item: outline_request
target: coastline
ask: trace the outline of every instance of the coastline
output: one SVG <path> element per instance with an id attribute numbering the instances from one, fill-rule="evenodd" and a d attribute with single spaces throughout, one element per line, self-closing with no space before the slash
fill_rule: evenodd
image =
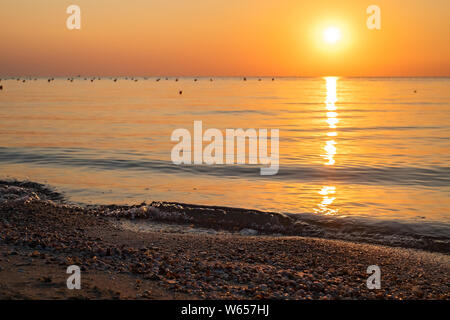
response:
<path id="1" fill-rule="evenodd" d="M 131 206 L 124 210 L 124 206 L 81 206 L 67 203 L 61 195 L 39 184 L 30 182 L 1 182 L 0 207 L 0 299 L 116 299 L 347 299 L 450 299 L 450 255 L 441 253 L 313 237 L 293 235 L 278 236 L 276 228 L 256 237 L 252 232 L 238 232 L 246 229 L 245 220 L 232 226 L 221 223 L 225 232 L 198 232 L 182 233 L 175 230 L 163 232 L 164 224 L 190 223 L 208 229 L 222 207 L 193 206 L 178 204 L 166 204 L 171 210 L 163 210 L 163 206 Z M 67 265 L 79 264 L 82 274 L 82 290 L 68 290 L 65 283 Z M 149 216 L 158 217 L 154 223 L 160 226 L 143 232 L 124 227 L 122 223 Z M 369 290 L 366 286 L 368 265 L 379 265 L 381 269 L 381 290 Z M 267 226 L 288 224 L 283 215 L 262 216 L 256 211 L 250 211 Z M 229 217 L 239 217 L 239 208 L 224 212 Z M 188 215 L 180 215 L 179 211 L 188 212 Z"/>

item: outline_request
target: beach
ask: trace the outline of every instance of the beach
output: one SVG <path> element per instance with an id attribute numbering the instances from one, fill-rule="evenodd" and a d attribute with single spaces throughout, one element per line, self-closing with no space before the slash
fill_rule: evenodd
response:
<path id="1" fill-rule="evenodd" d="M 234 233 L 230 228 L 209 228 L 166 220 L 170 213 L 162 208 L 150 210 L 144 219 L 140 207 L 129 207 L 126 214 L 116 214 L 124 207 L 104 206 L 83 206 L 67 202 L 62 195 L 38 183 L 1 181 L 0 190 L 0 298 L 6 299 L 328 299 L 450 299 L 450 256 L 442 253 L 311 237 L 255 233 L 246 228 Z M 77 264 L 81 269 L 81 290 L 69 290 L 66 286 L 66 267 Z M 366 268 L 375 264 L 381 268 L 381 289 L 368 290 Z M 151 220 L 153 228 L 132 228 L 139 220 Z M 188 229 L 193 232 L 180 232 Z"/>

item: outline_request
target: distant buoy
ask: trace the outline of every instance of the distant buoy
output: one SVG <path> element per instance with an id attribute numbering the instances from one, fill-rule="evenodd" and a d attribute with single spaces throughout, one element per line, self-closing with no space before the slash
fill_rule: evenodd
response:
<path id="1" fill-rule="evenodd" d="M 178 78 L 176 78 L 175 80 L 177 83 L 178 79 Z"/>
<path id="2" fill-rule="evenodd" d="M 3 90 L 3 86 L 1 84 L 0 86 L 0 90 Z"/>
<path id="3" fill-rule="evenodd" d="M 183 91 L 182 92 L 180 89 L 179 94 L 182 95 Z"/>
<path id="4" fill-rule="evenodd" d="M 247 80 L 244 76 L 243 81 L 247 81 Z"/>

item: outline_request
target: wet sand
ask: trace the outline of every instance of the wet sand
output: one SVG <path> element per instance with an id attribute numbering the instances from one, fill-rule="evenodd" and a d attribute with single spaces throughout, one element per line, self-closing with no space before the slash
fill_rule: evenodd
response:
<path id="1" fill-rule="evenodd" d="M 0 182 L 0 298 L 5 299 L 187 299 L 203 299 L 207 298 L 230 299 L 450 299 L 450 256 L 440 253 L 310 237 L 262 235 L 252 236 L 250 232 L 235 233 L 228 231 L 197 232 L 191 225 L 192 232 L 183 233 L 175 223 L 168 226 L 160 221 L 153 221 L 153 227 L 140 231 L 132 227 L 142 209 L 130 208 L 127 215 L 112 214 L 115 210 L 112 206 L 85 207 L 67 203 L 61 195 L 34 183 Z M 80 266 L 82 280 L 81 290 L 68 290 L 66 286 L 66 267 L 74 264 Z M 381 290 L 369 290 L 366 285 L 368 265 L 378 265 L 381 269 Z M 158 211 L 148 210 L 147 215 L 163 216 L 161 207 Z"/>

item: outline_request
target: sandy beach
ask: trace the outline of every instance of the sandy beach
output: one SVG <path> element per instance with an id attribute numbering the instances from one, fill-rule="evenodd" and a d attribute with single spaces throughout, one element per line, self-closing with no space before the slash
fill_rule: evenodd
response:
<path id="1" fill-rule="evenodd" d="M 162 223 L 154 219 L 151 228 L 132 228 L 139 217 L 105 216 L 105 207 L 84 207 L 66 202 L 61 195 L 36 183 L 2 182 L 0 202 L 0 299 L 174 299 L 410 299 L 450 299 L 450 257 L 446 254 L 310 237 L 262 235 L 198 228 L 198 233 L 193 226 Z M 82 290 L 68 290 L 66 286 L 66 267 L 74 264 L 80 266 L 82 274 Z M 369 290 L 366 285 L 368 265 L 378 265 L 381 269 L 381 290 Z M 180 232 L 186 228 L 193 232 Z"/>

